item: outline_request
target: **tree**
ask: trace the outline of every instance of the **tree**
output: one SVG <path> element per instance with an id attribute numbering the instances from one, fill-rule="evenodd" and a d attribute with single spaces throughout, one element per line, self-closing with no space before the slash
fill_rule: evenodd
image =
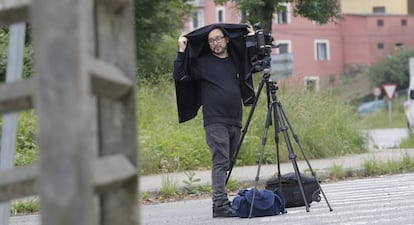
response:
<path id="1" fill-rule="evenodd" d="M 397 84 L 398 91 L 400 90 L 408 88 L 409 82 L 409 58 L 414 56 L 414 49 L 406 49 L 397 51 L 394 55 L 390 55 L 385 58 L 377 63 L 371 66 L 368 72 L 368 75 L 372 81 L 375 86 L 380 86 L 385 83 L 393 83 Z"/>
<path id="2" fill-rule="evenodd" d="M 272 19 L 274 11 L 284 10 L 282 3 L 293 3 L 294 7 L 294 11 L 295 15 L 301 16 L 305 17 L 322 24 L 328 23 L 331 20 L 338 17 L 340 9 L 338 2 L 338 0 L 232 0 L 237 4 L 242 13 L 244 21 L 261 22 L 263 30 L 267 33 L 271 33 L 272 27 Z M 230 0 L 215 0 L 215 4 L 222 4 Z"/>
<path id="3" fill-rule="evenodd" d="M 183 15 L 191 9 L 191 5 L 188 4 L 189 0 L 135 0 L 135 13 L 136 33 L 137 55 L 138 73 L 140 77 L 158 76 L 171 70 L 173 60 L 177 50 L 177 39 L 182 26 L 182 21 Z"/>

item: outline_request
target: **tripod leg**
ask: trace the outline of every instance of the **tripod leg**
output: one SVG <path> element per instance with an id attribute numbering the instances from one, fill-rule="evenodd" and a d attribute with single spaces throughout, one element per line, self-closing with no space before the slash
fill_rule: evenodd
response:
<path id="1" fill-rule="evenodd" d="M 285 119 L 288 126 L 302 154 L 302 155 L 308 166 L 314 179 L 316 180 L 320 190 L 330 211 L 334 211 L 333 210 L 327 199 L 325 194 L 320 184 L 319 183 L 315 173 L 308 159 L 307 158 L 299 139 L 298 135 L 295 132 L 284 110 L 281 102 L 279 102 L 279 107 L 282 115 L 284 119 Z"/>
<path id="2" fill-rule="evenodd" d="M 227 174 L 226 181 L 226 185 L 228 182 L 233 169 L 234 165 L 235 164 L 240 150 L 246 134 L 250 125 L 251 120 L 255 110 L 261 93 L 265 83 L 265 78 L 267 77 L 264 77 L 260 83 L 258 89 L 256 96 L 256 98 L 249 113 L 246 123 L 242 131 L 241 137 L 239 141 L 236 149 L 232 156 L 231 155 L 230 161 L 229 170 Z"/>
<path id="3" fill-rule="evenodd" d="M 296 156 L 293 151 L 293 150 L 287 130 L 280 108 L 280 105 L 275 94 L 276 93 L 272 93 L 272 97 L 276 103 L 276 106 L 274 107 L 275 113 L 277 113 L 279 121 L 278 121 L 280 125 L 280 130 L 282 131 L 287 147 L 289 154 L 289 159 L 291 160 L 298 182 L 303 199 L 305 204 L 306 210 L 308 213 L 309 211 L 309 205 L 304 191 L 303 184 L 299 169 L 296 160 Z"/>
<path id="4" fill-rule="evenodd" d="M 263 159 L 264 152 L 266 143 L 267 143 L 267 138 L 270 125 L 272 123 L 272 119 L 271 115 L 272 111 L 272 105 L 269 105 L 268 111 L 267 114 L 265 128 L 264 133 L 262 139 L 262 143 L 261 150 L 259 158 L 257 173 L 256 173 L 254 189 L 253 196 L 251 204 L 251 206 L 249 214 L 249 218 L 251 218 L 255 197 L 259 180 L 261 166 Z"/>

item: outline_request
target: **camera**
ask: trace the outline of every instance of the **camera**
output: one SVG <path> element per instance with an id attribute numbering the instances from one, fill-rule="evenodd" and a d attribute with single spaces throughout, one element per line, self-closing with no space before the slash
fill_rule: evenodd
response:
<path id="1" fill-rule="evenodd" d="M 251 62 L 253 66 L 257 72 L 262 71 L 266 68 L 270 68 L 271 58 L 271 54 L 272 48 L 277 47 L 272 44 L 273 40 L 273 37 L 269 34 L 264 34 L 264 30 L 261 28 L 260 23 L 256 23 L 254 26 L 255 33 L 251 41 L 253 44 L 248 45 L 252 47 L 254 46 L 255 48 L 255 56 L 250 60 L 253 62 Z"/>

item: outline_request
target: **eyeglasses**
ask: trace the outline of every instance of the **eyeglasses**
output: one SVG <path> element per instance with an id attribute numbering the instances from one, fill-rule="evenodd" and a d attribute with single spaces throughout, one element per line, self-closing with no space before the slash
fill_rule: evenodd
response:
<path id="1" fill-rule="evenodd" d="M 219 36 L 213 39 L 209 39 L 208 42 L 209 44 L 220 43 L 223 41 L 224 37 L 225 36 Z"/>

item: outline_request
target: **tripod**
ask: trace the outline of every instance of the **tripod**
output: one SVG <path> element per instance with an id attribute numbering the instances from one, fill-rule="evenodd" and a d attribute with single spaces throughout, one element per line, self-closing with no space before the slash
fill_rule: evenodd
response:
<path id="1" fill-rule="evenodd" d="M 281 102 L 277 98 L 276 92 L 278 88 L 275 81 L 270 80 L 270 68 L 264 68 L 263 78 L 259 85 L 257 95 L 247 119 L 246 124 L 242 131 L 242 134 L 237 147 L 230 161 L 230 168 L 227 175 L 226 184 L 228 181 L 230 176 L 245 136 L 247 132 L 261 92 L 264 86 L 266 85 L 266 91 L 268 103 L 268 109 L 266 119 L 265 128 L 262 140 L 262 147 L 259 159 L 257 173 L 255 179 L 255 189 L 257 189 L 262 161 L 263 161 L 264 149 L 267 142 L 267 137 L 270 125 L 272 124 L 272 116 L 273 114 L 275 140 L 277 157 L 277 163 L 279 182 L 281 177 L 280 167 L 279 146 L 279 132 L 282 132 L 288 151 L 288 156 L 292 163 L 296 177 L 298 181 L 300 191 L 306 207 L 306 211 L 309 212 L 309 204 L 306 197 L 300 172 L 297 163 L 295 154 L 289 136 L 288 130 L 289 128 L 310 170 L 313 177 L 317 180 L 316 176 L 307 158 L 301 145 L 297 134 L 295 133 L 287 116 L 283 109 Z M 333 210 L 330 205 L 318 181 L 317 183 L 320 190 L 331 212 Z M 253 202 L 251 203 L 250 218 L 253 207 Z M 254 202 L 256 192 L 253 192 L 253 200 Z"/>

